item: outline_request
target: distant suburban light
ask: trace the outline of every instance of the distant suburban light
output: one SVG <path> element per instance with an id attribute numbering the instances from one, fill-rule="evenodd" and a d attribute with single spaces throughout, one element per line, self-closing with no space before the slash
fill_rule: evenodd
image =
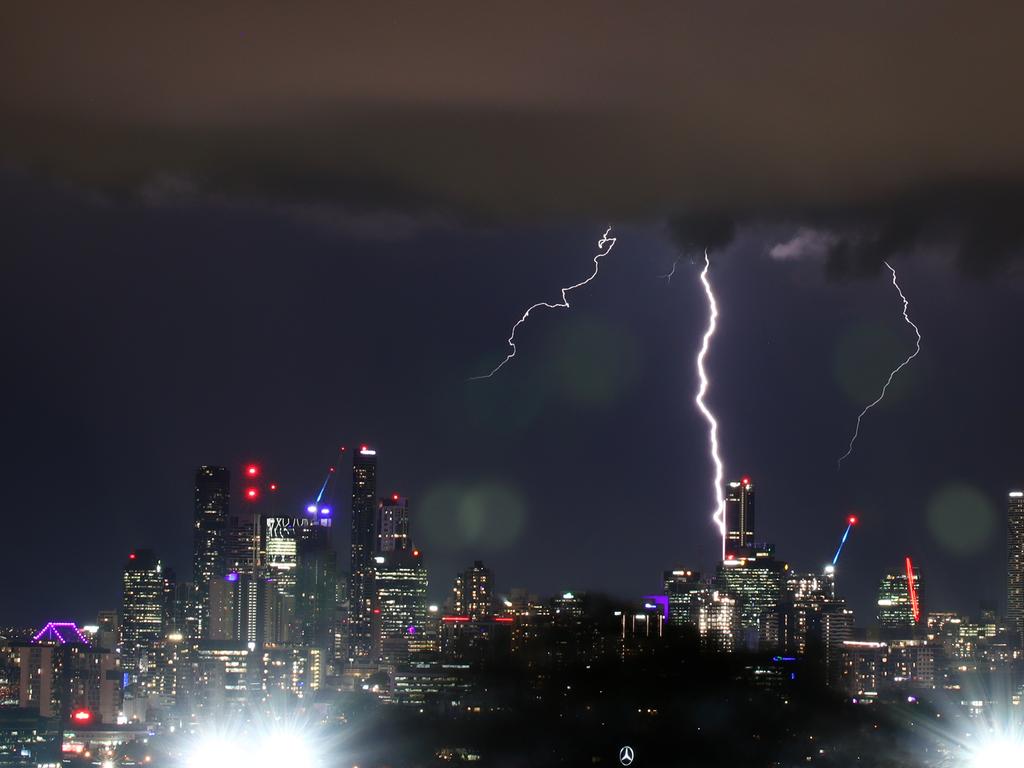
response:
<path id="1" fill-rule="evenodd" d="M 246 467 L 246 475 L 250 477 L 254 477 L 258 476 L 259 472 L 258 466 L 254 464 L 251 464 Z"/>
<path id="2" fill-rule="evenodd" d="M 258 490 L 254 487 L 249 487 L 245 492 L 246 497 L 251 500 L 255 500 L 258 496 Z"/>

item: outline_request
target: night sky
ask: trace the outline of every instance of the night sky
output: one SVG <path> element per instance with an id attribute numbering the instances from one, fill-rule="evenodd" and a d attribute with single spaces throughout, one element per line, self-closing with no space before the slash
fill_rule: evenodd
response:
<path id="1" fill-rule="evenodd" d="M 871 623 L 877 579 L 909 553 L 922 568 L 928 608 L 974 610 L 979 599 L 1004 601 L 1005 491 L 1024 482 L 1019 436 L 1024 162 L 1024 103 L 1018 98 L 1020 10 L 980 13 L 940 3 L 862 4 L 847 10 L 807 3 L 655 6 L 588 3 L 498 11 L 484 6 L 285 10 L 245 4 L 172 17 L 164 10 L 16 9 L 0 35 L 0 261 L 0 325 L 4 354 L 0 506 L 5 516 L 2 623 L 92 618 L 119 603 L 121 565 L 130 549 L 150 545 L 185 578 L 191 571 L 192 476 L 197 465 L 259 461 L 280 484 L 279 509 L 298 512 L 318 487 L 340 444 L 378 447 L 380 491 L 410 496 L 415 540 L 426 552 L 433 598 L 441 601 L 456 572 L 480 558 L 495 569 L 499 590 L 602 590 L 627 598 L 658 590 L 663 569 L 713 566 L 718 549 L 704 425 L 693 405 L 696 355 L 707 314 L 697 274 L 708 246 L 722 318 L 708 365 L 728 476 L 751 475 L 757 486 L 758 533 L 798 569 L 817 569 L 830 559 L 850 510 L 863 518 L 840 563 L 840 591 L 851 599 L 860 623 Z M 572 295 L 572 310 L 535 313 L 518 334 L 519 355 L 491 380 L 467 382 L 502 360 L 509 329 L 526 307 L 585 277 L 607 224 L 619 240 L 595 281 Z M 920 356 L 896 378 L 887 400 L 866 417 L 855 453 L 836 471 L 858 413 L 914 345 L 882 260 L 894 265 L 924 339 Z M 347 543 L 346 481 L 336 489 L 342 543 Z"/>

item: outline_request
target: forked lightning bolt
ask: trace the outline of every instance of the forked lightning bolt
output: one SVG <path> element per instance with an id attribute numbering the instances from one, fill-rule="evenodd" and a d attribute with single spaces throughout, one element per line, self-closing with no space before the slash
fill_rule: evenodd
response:
<path id="1" fill-rule="evenodd" d="M 857 419 L 854 433 L 850 440 L 847 452 L 838 459 L 837 467 L 841 468 L 842 461 L 852 454 L 859 432 L 862 420 L 871 409 L 883 400 L 889 387 L 897 373 L 910 363 L 920 353 L 922 337 L 918 327 L 909 317 L 908 310 L 909 302 L 898 284 L 895 269 L 887 262 L 883 262 L 892 274 L 892 283 L 896 289 L 903 303 L 903 308 L 902 312 L 905 322 L 912 327 L 916 335 L 916 343 L 915 350 L 898 366 L 891 372 L 877 399 L 866 406 L 859 415 Z"/>
<path id="2" fill-rule="evenodd" d="M 557 303 L 539 302 L 529 307 L 518 321 L 512 327 L 507 343 L 511 350 L 504 360 L 487 374 L 470 377 L 470 381 L 484 379 L 492 377 L 517 354 L 517 348 L 515 338 L 518 329 L 529 317 L 532 311 L 539 308 L 558 309 L 567 309 L 571 307 L 567 295 L 574 290 L 583 286 L 595 279 L 599 271 L 599 260 L 610 253 L 616 242 L 616 238 L 609 236 L 612 227 L 609 226 L 597 243 L 599 253 L 593 258 L 594 268 L 592 274 L 584 280 L 576 284 L 561 289 L 562 301 Z"/>
<path id="3" fill-rule="evenodd" d="M 666 281 L 669 285 L 676 271 L 679 261 L 678 257 L 673 263 L 670 272 L 657 277 L 667 280 Z"/>
<path id="4" fill-rule="evenodd" d="M 717 525 L 722 537 L 722 552 L 724 560 L 726 539 L 725 520 L 725 503 L 723 491 L 724 471 L 723 463 L 719 453 L 718 430 L 717 420 L 704 401 L 709 387 L 709 381 L 703 363 L 710 348 L 711 340 L 716 331 L 718 314 L 717 304 L 708 275 L 710 261 L 705 250 L 705 265 L 699 276 L 707 298 L 709 312 L 708 323 L 696 361 L 699 386 L 694 402 L 708 424 L 709 451 L 714 467 L 713 491 L 716 504 L 713 519 Z"/>

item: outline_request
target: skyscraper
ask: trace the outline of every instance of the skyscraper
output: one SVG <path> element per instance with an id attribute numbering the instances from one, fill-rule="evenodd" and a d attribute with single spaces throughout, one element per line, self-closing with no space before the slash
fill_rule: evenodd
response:
<path id="1" fill-rule="evenodd" d="M 375 647 L 376 655 L 386 663 L 400 663 L 408 660 L 410 652 L 416 648 L 421 635 L 427 633 L 427 573 L 420 550 L 400 548 L 378 554 L 375 558 L 375 597 L 376 603 L 375 626 L 376 630 Z"/>
<path id="2" fill-rule="evenodd" d="M 295 615 L 298 638 L 304 645 L 324 651 L 330 648 L 337 601 L 337 555 L 331 543 L 329 526 L 311 525 L 298 529 L 295 604 Z"/>
<path id="3" fill-rule="evenodd" d="M 226 551 L 229 514 L 230 473 L 225 467 L 201 466 L 197 471 L 195 480 L 194 507 L 193 580 L 195 587 L 197 630 L 202 638 L 207 631 L 209 610 L 209 585 L 211 580 L 222 578 L 226 571 Z"/>
<path id="4" fill-rule="evenodd" d="M 377 483 L 377 466 L 376 451 L 363 444 L 353 457 L 351 544 L 349 597 L 349 636 L 350 658 L 356 661 L 369 661 L 372 652 L 373 569 L 376 544 Z"/>
<path id="5" fill-rule="evenodd" d="M 754 489 L 753 483 L 749 477 L 744 476 L 740 481 L 729 482 L 726 490 L 725 505 L 725 511 L 726 547 L 729 554 L 739 555 L 741 549 L 753 546 L 755 534 Z"/>
<path id="6" fill-rule="evenodd" d="M 409 533 L 409 508 L 408 499 L 393 493 L 391 497 L 379 500 L 377 521 L 378 539 L 378 551 L 382 553 L 407 550 L 410 546 Z"/>
<path id="7" fill-rule="evenodd" d="M 1008 494 L 1008 537 L 1007 590 L 1007 618 L 1011 628 L 1015 631 L 1017 645 L 1024 643 L 1024 491 L 1014 490 Z"/>
<path id="8" fill-rule="evenodd" d="M 465 571 L 458 575 L 453 586 L 452 605 L 455 614 L 467 616 L 474 621 L 484 618 L 489 618 L 493 613 L 493 573 L 480 561 L 475 561 L 473 565 Z"/>
<path id="9" fill-rule="evenodd" d="M 664 589 L 668 599 L 668 619 L 671 626 L 677 627 L 696 624 L 696 593 L 702 586 L 700 573 L 692 570 L 681 569 L 664 572 Z"/>
<path id="10" fill-rule="evenodd" d="M 917 626 L 923 613 L 923 588 L 919 569 L 912 565 L 909 556 L 905 561 L 905 567 L 886 573 L 879 585 L 877 603 L 878 608 L 877 619 L 880 626 L 887 630 L 911 629 Z"/>
<path id="11" fill-rule="evenodd" d="M 130 673 L 133 680 L 139 679 L 140 673 L 152 659 L 153 650 L 163 638 L 165 629 L 166 610 L 165 583 L 161 563 L 152 550 L 145 549 L 132 552 L 124 566 L 122 582 L 123 587 L 120 620 L 121 647 L 126 671 Z"/>
<path id="12" fill-rule="evenodd" d="M 747 550 L 747 554 L 723 561 L 719 567 L 717 578 L 719 589 L 739 599 L 741 628 L 747 633 L 748 642 L 752 644 L 754 637 L 759 637 L 762 630 L 762 621 L 766 615 L 777 611 L 782 595 L 784 579 L 789 569 L 788 564 L 775 559 L 772 548 L 759 548 L 755 550 Z"/>

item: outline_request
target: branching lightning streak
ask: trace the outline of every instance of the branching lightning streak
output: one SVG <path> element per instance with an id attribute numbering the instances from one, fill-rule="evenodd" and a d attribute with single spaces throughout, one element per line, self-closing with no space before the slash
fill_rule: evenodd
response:
<path id="1" fill-rule="evenodd" d="M 665 279 L 669 285 L 676 271 L 680 259 L 676 259 L 673 263 L 670 272 L 662 275 L 657 276 L 660 278 Z"/>
<path id="2" fill-rule="evenodd" d="M 704 398 L 709 388 L 709 382 L 704 366 L 704 360 L 710 348 L 711 340 L 716 331 L 718 314 L 717 303 L 708 276 L 710 260 L 705 250 L 705 265 L 700 277 L 706 296 L 709 310 L 708 325 L 703 337 L 702 344 L 696 360 L 697 372 L 700 384 L 694 402 L 708 424 L 709 451 L 714 467 L 713 491 L 716 504 L 713 518 L 718 527 L 722 537 L 722 552 L 724 560 L 726 539 L 725 532 L 725 504 L 723 491 L 724 471 L 723 463 L 719 453 L 718 430 L 717 420 L 705 403 Z"/>
<path id="3" fill-rule="evenodd" d="M 916 335 L 916 344 L 914 352 L 910 355 L 891 372 L 877 399 L 866 406 L 859 415 L 856 422 L 855 430 L 850 440 L 847 452 L 837 460 L 837 468 L 841 468 L 842 461 L 851 455 L 858 437 L 862 420 L 867 413 L 884 399 L 888 388 L 896 375 L 918 355 L 921 349 L 922 337 L 918 327 L 909 317 L 908 310 L 909 302 L 898 284 L 896 273 L 892 266 L 886 261 L 885 265 L 890 271 L 892 275 L 892 284 L 896 289 L 903 303 L 903 308 L 902 312 L 905 322 L 912 327 Z"/>
<path id="4" fill-rule="evenodd" d="M 615 244 L 617 239 L 608 235 L 612 229 L 610 225 L 596 244 L 600 252 L 593 258 L 594 268 L 592 274 L 583 281 L 561 289 L 562 301 L 558 303 L 539 302 L 529 307 L 522 316 L 513 326 L 507 342 L 512 351 L 492 370 L 486 374 L 469 377 L 470 381 L 491 378 L 507 363 L 516 356 L 517 350 L 515 338 L 518 329 L 529 317 L 532 311 L 539 308 L 558 309 L 569 309 L 568 293 L 587 284 L 597 277 L 599 270 L 599 260 L 610 253 Z M 608 249 L 603 250 L 606 244 Z"/>

